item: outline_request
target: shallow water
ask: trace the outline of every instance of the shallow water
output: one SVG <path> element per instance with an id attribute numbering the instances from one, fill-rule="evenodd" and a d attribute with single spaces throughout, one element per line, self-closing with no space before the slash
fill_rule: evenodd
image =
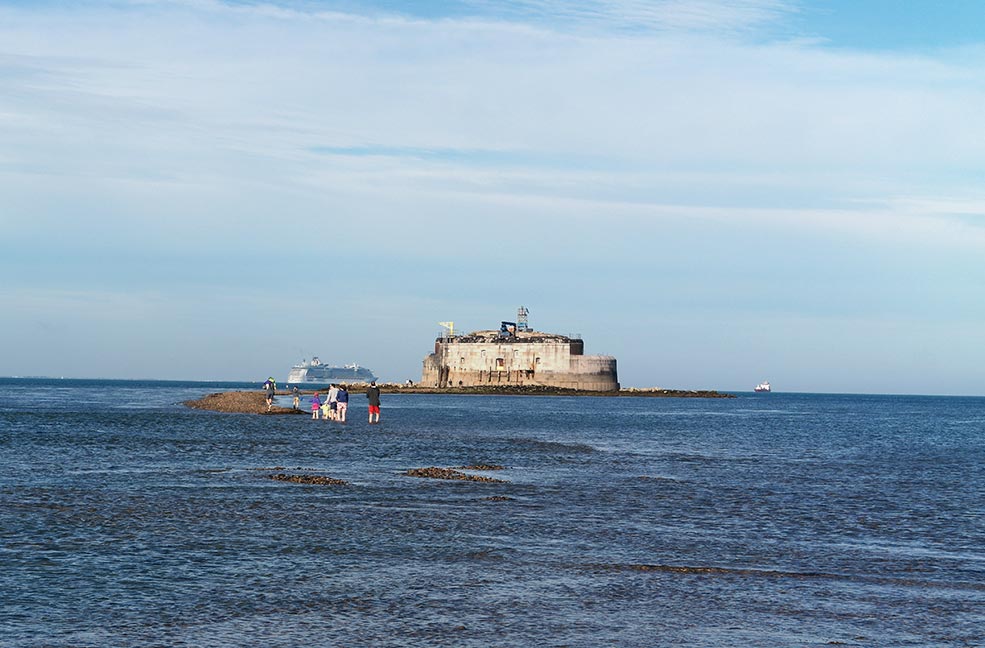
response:
<path id="1" fill-rule="evenodd" d="M 749 394 L 731 400 L 407 395 L 383 394 L 383 424 L 367 425 L 363 395 L 354 394 L 346 426 L 299 416 L 256 416 L 190 411 L 179 402 L 240 384 L 0 380 L 0 646 L 240 646 L 245 645 L 666 646 L 983 646 L 985 641 L 985 398 Z M 426 480 L 401 475 L 409 467 L 503 464 L 507 470 L 481 473 L 509 483 Z M 324 475 L 348 481 L 346 486 L 299 485 L 265 479 L 273 472 Z"/>

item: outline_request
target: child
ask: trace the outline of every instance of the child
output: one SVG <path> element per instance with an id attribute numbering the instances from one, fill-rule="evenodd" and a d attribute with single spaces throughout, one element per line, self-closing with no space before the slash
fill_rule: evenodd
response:
<path id="1" fill-rule="evenodd" d="M 311 412 L 312 410 L 312 419 L 318 419 L 321 405 L 320 397 L 318 392 L 315 392 L 312 399 Z"/>

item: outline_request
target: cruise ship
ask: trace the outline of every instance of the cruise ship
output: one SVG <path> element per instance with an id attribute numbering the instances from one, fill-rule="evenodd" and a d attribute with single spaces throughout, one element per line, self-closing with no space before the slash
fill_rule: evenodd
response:
<path id="1" fill-rule="evenodd" d="M 349 364 L 341 366 L 332 366 L 324 364 L 316 356 L 309 361 L 304 361 L 293 366 L 290 371 L 287 380 L 288 386 L 322 387 L 334 383 L 367 383 L 377 380 L 372 371 L 356 364 Z"/>

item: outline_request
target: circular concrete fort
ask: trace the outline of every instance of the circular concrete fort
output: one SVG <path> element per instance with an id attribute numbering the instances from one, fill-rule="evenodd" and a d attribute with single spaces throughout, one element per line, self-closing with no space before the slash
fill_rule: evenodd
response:
<path id="1" fill-rule="evenodd" d="M 455 335 L 450 323 L 443 323 L 450 333 L 436 338 L 434 352 L 424 359 L 421 385 L 431 387 L 473 387 L 495 385 L 543 386 L 590 391 L 606 392 L 619 390 L 615 357 L 585 354 L 583 340 L 562 335 L 533 331 L 511 322 L 503 322 L 499 331 L 491 330 L 476 331 L 465 335 Z"/>

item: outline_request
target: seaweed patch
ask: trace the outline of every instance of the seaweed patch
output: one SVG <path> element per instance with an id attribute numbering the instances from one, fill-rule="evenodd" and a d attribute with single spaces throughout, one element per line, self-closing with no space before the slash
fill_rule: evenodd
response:
<path id="1" fill-rule="evenodd" d="M 429 467 L 425 468 L 418 468 L 405 471 L 403 475 L 407 476 L 425 478 L 449 480 L 473 481 L 480 482 L 507 483 L 505 481 L 484 476 L 472 475 L 467 474 L 454 469 L 435 467 Z"/>
<path id="2" fill-rule="evenodd" d="M 290 475 L 283 473 L 266 475 L 271 480 L 310 485 L 345 485 L 349 482 L 342 480 L 324 476 L 314 475 Z"/>

